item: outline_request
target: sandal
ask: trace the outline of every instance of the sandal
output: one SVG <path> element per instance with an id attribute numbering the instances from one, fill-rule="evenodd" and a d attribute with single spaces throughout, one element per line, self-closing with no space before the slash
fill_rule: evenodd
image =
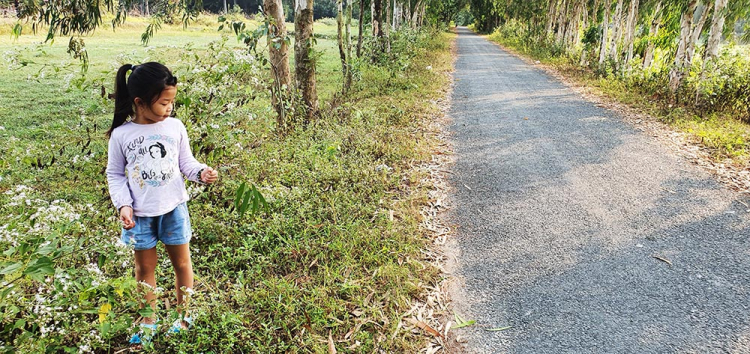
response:
<path id="1" fill-rule="evenodd" d="M 184 317 L 185 318 L 175 320 L 171 327 L 168 331 L 168 333 L 179 333 L 184 330 L 186 330 L 192 327 L 193 321 L 192 317 L 186 317 L 188 316 Z M 182 327 L 182 323 L 183 321 L 187 323 L 188 328 L 184 328 Z"/>
<path id="2" fill-rule="evenodd" d="M 156 323 L 150 324 L 141 323 L 139 326 L 139 331 L 132 335 L 129 341 L 129 344 L 139 344 L 151 342 L 152 338 L 155 336 L 158 326 Z"/>

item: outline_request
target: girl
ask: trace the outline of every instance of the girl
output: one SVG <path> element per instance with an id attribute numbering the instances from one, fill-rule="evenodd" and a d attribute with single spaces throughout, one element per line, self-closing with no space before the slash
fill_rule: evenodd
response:
<path id="1" fill-rule="evenodd" d="M 189 198 L 181 174 L 190 180 L 201 183 L 214 183 L 218 178 L 218 172 L 197 161 L 192 154 L 185 127 L 181 121 L 172 117 L 177 81 L 169 69 L 160 63 L 150 62 L 139 65 L 125 64 L 118 70 L 115 87 L 115 110 L 112 125 L 107 134 L 109 138 L 108 164 L 106 171 L 111 199 L 119 212 L 123 228 L 121 237 L 123 242 L 134 247 L 135 263 L 135 274 L 137 281 L 150 287 L 146 292 L 146 302 L 155 310 L 155 268 L 157 264 L 156 244 L 159 240 L 164 244 L 176 275 L 177 308 L 182 317 L 172 325 L 171 332 L 187 329 L 192 320 L 185 312 L 182 305 L 193 286 L 193 273 L 189 247 L 192 232 L 186 203 Z M 149 340 L 157 328 L 156 319 L 150 316 L 140 323 L 140 331 L 132 336 L 130 342 L 136 344 Z"/>

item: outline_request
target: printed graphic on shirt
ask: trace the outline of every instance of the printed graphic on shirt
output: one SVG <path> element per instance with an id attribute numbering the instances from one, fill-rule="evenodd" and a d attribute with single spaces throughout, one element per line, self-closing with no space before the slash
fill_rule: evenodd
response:
<path id="1" fill-rule="evenodd" d="M 178 145 L 176 140 L 172 137 L 158 134 L 147 136 L 141 136 L 133 140 L 127 144 L 125 153 L 128 165 L 133 167 L 133 172 L 130 176 L 132 186 L 137 186 L 142 189 L 147 186 L 158 187 L 166 185 L 173 180 L 179 171 L 178 164 Z"/>

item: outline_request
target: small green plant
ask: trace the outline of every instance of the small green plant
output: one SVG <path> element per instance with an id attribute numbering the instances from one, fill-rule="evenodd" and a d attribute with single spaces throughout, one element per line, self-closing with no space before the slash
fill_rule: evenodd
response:
<path id="1" fill-rule="evenodd" d="M 268 210 L 268 204 L 262 194 L 258 190 L 254 184 L 248 188 L 247 183 L 243 182 L 237 190 L 234 204 L 235 209 L 240 215 L 244 215 L 249 210 L 253 216 L 255 214 L 262 210 Z"/>
<path id="2" fill-rule="evenodd" d="M 454 311 L 454 317 L 455 323 L 451 328 L 451 329 L 455 329 L 467 327 L 472 326 L 476 324 L 476 320 L 465 320 L 456 313 Z"/>

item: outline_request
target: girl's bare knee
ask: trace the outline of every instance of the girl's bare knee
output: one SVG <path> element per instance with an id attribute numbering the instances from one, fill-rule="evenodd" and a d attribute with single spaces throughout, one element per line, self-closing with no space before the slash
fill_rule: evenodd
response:
<path id="1" fill-rule="evenodd" d="M 136 264 L 135 266 L 135 270 L 136 278 L 138 279 L 142 279 L 147 278 L 155 273 L 155 266 L 148 265 L 144 264 Z"/>
<path id="2" fill-rule="evenodd" d="M 180 260 L 172 263 L 174 269 L 177 274 L 182 274 L 185 272 L 191 272 L 192 270 L 192 265 L 190 260 L 189 259 L 187 260 Z"/>

